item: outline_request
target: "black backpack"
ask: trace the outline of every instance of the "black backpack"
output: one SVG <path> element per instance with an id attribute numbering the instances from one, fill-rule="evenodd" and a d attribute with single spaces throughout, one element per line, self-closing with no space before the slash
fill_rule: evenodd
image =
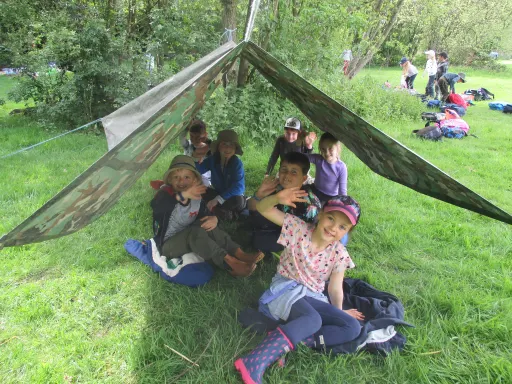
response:
<path id="1" fill-rule="evenodd" d="M 506 105 L 505 105 L 503 109 L 503 113 L 505 113 L 512 114 L 512 104 L 508 104 Z"/>
<path id="2" fill-rule="evenodd" d="M 439 125 L 435 124 L 436 125 L 429 125 L 421 129 L 412 131 L 413 134 L 416 134 L 416 136 L 423 139 L 435 141 L 439 141 L 442 140 L 443 135 Z"/>
<path id="3" fill-rule="evenodd" d="M 490 92 L 490 91 L 484 88 L 479 88 L 478 91 L 480 95 L 481 95 L 483 100 L 491 100 L 491 95 L 493 100 L 494 98 L 494 94 Z"/>

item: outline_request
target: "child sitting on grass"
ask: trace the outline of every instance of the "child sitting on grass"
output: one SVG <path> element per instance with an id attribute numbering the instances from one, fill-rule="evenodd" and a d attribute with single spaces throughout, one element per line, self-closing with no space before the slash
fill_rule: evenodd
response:
<path id="1" fill-rule="evenodd" d="M 278 179 L 276 179 L 266 176 L 258 190 L 248 201 L 248 208 L 251 214 L 251 223 L 253 227 L 253 246 L 258 249 L 266 253 L 273 252 L 280 252 L 284 248 L 277 241 L 280 235 L 281 228 L 269 220 L 263 217 L 256 209 L 257 202 L 270 195 L 275 194 L 283 189 L 297 187 L 307 192 L 306 203 L 297 203 L 295 207 L 279 205 L 277 207 L 280 211 L 294 215 L 307 222 L 314 222 L 321 207 L 321 203 L 312 191 L 311 186 L 303 184 L 307 178 L 308 172 L 310 168 L 310 164 L 306 155 L 296 152 L 289 152 L 283 156 L 280 166 Z"/>
<path id="2" fill-rule="evenodd" d="M 180 143 L 184 150 L 184 154 L 193 157 L 197 162 L 202 162 L 204 158 L 211 155 L 211 151 L 210 147 L 212 142 L 208 137 L 208 134 L 206 129 L 206 125 L 203 121 L 198 119 L 191 122 L 188 128 L 180 133 Z M 209 170 L 202 175 L 203 184 L 207 186 L 207 187 L 211 185 L 211 174 Z M 186 138 L 188 132 L 190 139 Z"/>
<path id="3" fill-rule="evenodd" d="M 293 117 L 286 120 L 284 128 L 285 133 L 277 139 L 272 153 L 271 154 L 267 167 L 266 176 L 270 175 L 273 171 L 278 159 L 282 159 L 285 154 L 292 152 L 311 153 L 313 149 L 312 143 L 316 137 L 316 134 L 312 133 L 307 134 L 307 133 L 301 130 L 301 123 L 299 119 Z M 305 135 L 310 138 L 309 142 L 303 139 Z M 299 136 L 303 136 L 300 139 Z"/>
<path id="4" fill-rule="evenodd" d="M 184 155 L 178 155 L 173 160 L 163 179 L 168 187 L 159 190 L 151 202 L 153 211 L 155 235 L 154 240 L 161 254 L 169 258 L 175 258 L 191 252 L 195 253 L 205 260 L 211 260 L 218 268 L 226 269 L 234 276 L 248 276 L 256 269 L 256 263 L 264 257 L 261 252 L 247 253 L 242 251 L 239 245 L 232 240 L 229 235 L 217 227 L 218 219 L 210 213 L 201 197 L 207 188 L 201 183 L 201 176 L 195 167 L 194 159 Z"/>
<path id="5" fill-rule="evenodd" d="M 268 334 L 260 345 L 247 355 L 236 360 L 234 364 L 241 375 L 244 383 L 261 383 L 265 369 L 287 352 L 294 349 L 299 342 L 304 341 L 308 345 L 314 345 L 314 335 L 323 326 L 329 325 L 338 328 L 337 334 L 342 337 L 341 343 L 351 341 L 359 335 L 361 326 L 358 320 L 363 320 L 363 314 L 355 309 L 343 310 L 343 281 L 345 270 L 355 266 L 340 240 L 348 232 L 357 224 L 360 216 L 360 208 L 358 202 L 347 196 L 328 201 L 319 215 L 317 225 L 309 224 L 292 215 L 277 210 L 276 205 L 280 204 L 294 207 L 296 203 L 305 202 L 306 192 L 295 187 L 283 190 L 258 202 L 257 209 L 263 216 L 282 227 L 281 235 L 278 242 L 285 247 L 280 259 L 279 265 L 270 287 L 263 295 L 259 302 L 266 304 L 269 314 L 276 319 L 281 319 L 287 322 Z M 329 280 L 328 291 L 330 302 L 323 293 L 326 280 Z"/>
<path id="6" fill-rule="evenodd" d="M 323 133 L 320 139 L 319 144 L 320 155 L 316 154 L 310 154 L 306 155 L 311 163 L 316 165 L 316 169 L 315 180 L 313 186 L 313 191 L 323 204 L 334 197 L 339 196 L 347 195 L 347 178 L 348 174 L 346 164 L 339 159 L 341 148 L 340 142 L 330 133 Z"/>
<path id="7" fill-rule="evenodd" d="M 245 175 L 243 163 L 236 155 L 242 155 L 243 151 L 239 143 L 238 136 L 235 131 L 229 129 L 219 132 L 217 139 L 211 144 L 212 155 L 206 158 L 200 163 L 196 163 L 197 169 L 201 174 L 211 170 L 211 187 L 207 188 L 203 194 L 203 198 L 207 203 L 207 208 L 221 219 L 228 220 L 236 220 L 240 212 L 246 207 L 246 200 L 244 195 L 245 189 Z"/>

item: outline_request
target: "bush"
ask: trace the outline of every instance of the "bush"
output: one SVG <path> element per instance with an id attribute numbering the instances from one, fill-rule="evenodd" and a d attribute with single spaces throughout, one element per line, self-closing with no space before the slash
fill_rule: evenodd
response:
<path id="1" fill-rule="evenodd" d="M 318 131 L 308 119 L 296 108 L 292 102 L 282 97 L 272 85 L 262 78 L 258 76 L 253 84 L 249 84 L 243 89 L 232 87 L 218 89 L 200 112 L 200 117 L 207 123 L 210 136 L 215 138 L 219 130 L 231 128 L 238 132 L 244 143 L 254 143 L 258 145 L 267 145 L 274 142 L 277 136 L 282 135 L 285 119 L 294 115 L 299 118 L 307 130 Z M 417 120 L 424 108 L 424 104 L 416 97 L 410 95 L 406 92 L 390 90 L 384 90 L 378 82 L 370 77 L 357 77 L 349 81 L 336 74 L 329 78 L 325 78 L 315 81 L 315 85 L 344 106 L 368 121 L 384 121 L 390 119 L 402 119 Z"/>

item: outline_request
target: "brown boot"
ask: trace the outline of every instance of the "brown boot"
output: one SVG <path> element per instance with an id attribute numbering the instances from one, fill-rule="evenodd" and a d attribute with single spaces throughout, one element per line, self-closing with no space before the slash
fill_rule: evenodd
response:
<path id="1" fill-rule="evenodd" d="M 256 263 L 247 263 L 237 259 L 234 257 L 227 254 L 224 258 L 224 262 L 227 264 L 229 273 L 236 277 L 245 277 L 249 276 L 253 273 L 256 268 Z"/>
<path id="2" fill-rule="evenodd" d="M 247 263 L 256 263 L 260 261 L 265 257 L 264 253 L 260 251 L 249 253 L 245 252 L 240 248 L 238 248 L 235 252 L 234 256 L 239 260 L 240 260 Z"/>

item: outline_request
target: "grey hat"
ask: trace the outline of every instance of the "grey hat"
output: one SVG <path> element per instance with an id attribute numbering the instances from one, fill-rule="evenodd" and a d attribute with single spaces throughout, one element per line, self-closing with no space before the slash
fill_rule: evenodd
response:
<path id="1" fill-rule="evenodd" d="M 219 132 L 216 140 L 212 142 L 211 147 L 212 154 L 213 153 L 217 152 L 218 146 L 220 142 L 232 142 L 236 144 L 236 149 L 235 154 L 239 155 L 243 155 L 243 151 L 240 145 L 237 133 L 234 130 L 228 129 Z"/>
<path id="2" fill-rule="evenodd" d="M 465 73 L 460 72 L 459 74 L 458 72 L 458 75 L 464 84 L 466 82 L 465 77 Z"/>
<path id="3" fill-rule="evenodd" d="M 164 175 L 163 180 L 166 183 L 168 183 L 168 178 L 171 172 L 176 169 L 185 169 L 194 172 L 197 177 L 201 180 L 201 174 L 197 171 L 194 160 L 192 157 L 185 155 L 178 155 L 173 158 L 169 168 Z"/>
<path id="4" fill-rule="evenodd" d="M 286 120 L 284 128 L 289 128 L 301 131 L 301 123 L 299 119 L 294 117 L 291 117 Z"/>

